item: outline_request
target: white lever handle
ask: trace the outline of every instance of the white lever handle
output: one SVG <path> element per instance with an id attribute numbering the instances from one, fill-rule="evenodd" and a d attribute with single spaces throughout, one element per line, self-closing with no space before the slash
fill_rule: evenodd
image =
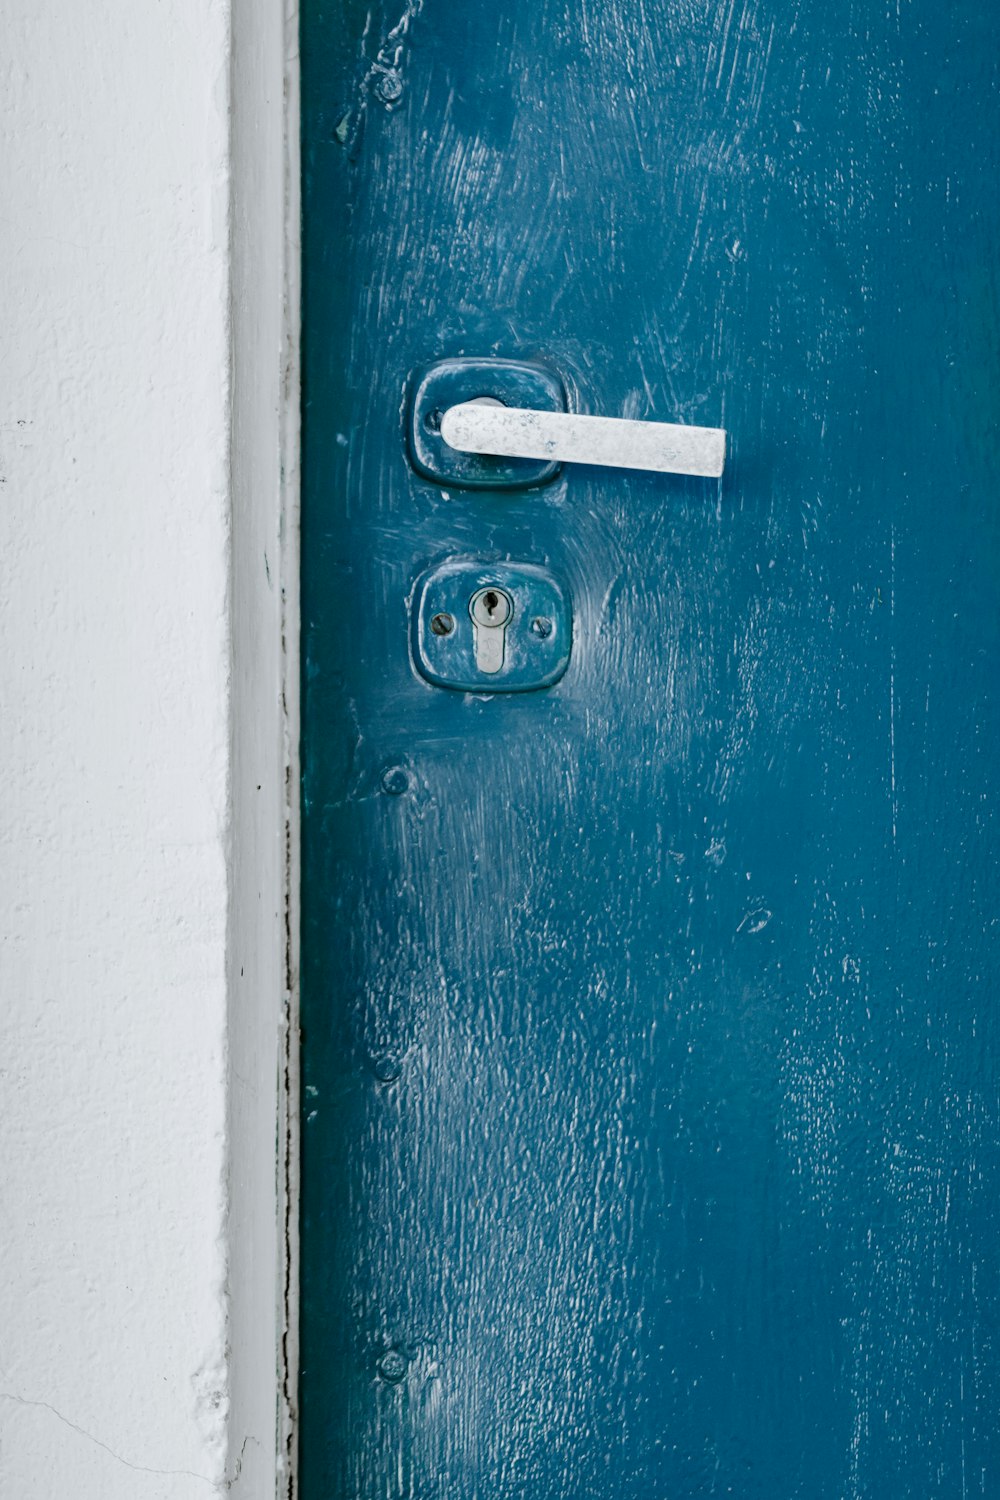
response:
<path id="1" fill-rule="evenodd" d="M 441 419 L 441 436 L 451 448 L 468 453 L 618 467 L 715 478 L 723 474 L 727 434 L 721 429 L 508 407 L 489 401 L 470 401 L 448 408 Z"/>

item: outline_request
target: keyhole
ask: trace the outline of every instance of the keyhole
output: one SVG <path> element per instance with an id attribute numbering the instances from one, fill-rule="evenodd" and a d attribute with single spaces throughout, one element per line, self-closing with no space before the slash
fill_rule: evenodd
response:
<path id="1" fill-rule="evenodd" d="M 475 623 L 479 626 L 489 629 L 502 630 L 509 623 L 513 610 L 513 603 L 509 595 L 497 586 L 487 586 L 476 593 L 470 602 L 470 612 Z"/>

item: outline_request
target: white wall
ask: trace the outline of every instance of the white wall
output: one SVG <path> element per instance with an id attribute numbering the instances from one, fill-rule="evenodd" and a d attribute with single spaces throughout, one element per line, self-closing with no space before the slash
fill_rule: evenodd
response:
<path id="1" fill-rule="evenodd" d="M 230 344 L 230 34 L 225 0 L 3 1 L 2 196 L 0 203 L 0 568 L 2 572 L 0 875 L 3 896 L 0 1037 L 0 1493 L 22 1500 L 194 1500 L 218 1492 L 273 1494 L 277 1244 L 274 1232 L 276 1063 L 282 996 L 274 987 L 280 964 L 283 750 L 278 700 L 280 600 L 262 613 L 237 543 L 250 523 L 277 542 L 277 461 L 254 497 L 246 476 L 230 489 L 230 359 L 244 393 L 256 343 Z M 277 448 L 280 301 L 275 301 L 259 446 Z M 247 776 L 263 787 L 274 838 L 246 833 Z M 258 54 L 280 81 L 269 128 L 281 129 L 279 28 Z M 252 1368 L 244 1302 L 252 1287 L 275 1304 L 258 1308 Z M 229 1062 L 249 1093 L 227 1114 Z M 254 230 L 280 239 L 280 207 L 266 218 Z M 247 69 L 233 73 L 237 94 L 260 85 Z M 268 0 L 243 0 L 243 14 L 271 16 Z M 258 726 L 258 744 L 244 753 L 246 716 Z M 234 1258 L 226 1220 L 231 1208 L 241 1241 Z M 243 964 L 238 951 L 251 924 L 257 932 Z M 263 903 L 250 925 L 251 885 Z M 285 564 L 275 544 L 275 588 Z M 243 308 L 253 298 L 243 265 Z"/>

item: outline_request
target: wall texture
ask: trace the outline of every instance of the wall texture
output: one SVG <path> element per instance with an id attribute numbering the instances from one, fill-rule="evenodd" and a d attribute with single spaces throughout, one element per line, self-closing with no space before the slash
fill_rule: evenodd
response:
<path id="1" fill-rule="evenodd" d="M 0 220 L 4 375 L 0 388 L 0 519 L 3 615 L 0 854 L 4 914 L 0 1092 L 5 1148 L 0 1166 L 0 1490 L 21 1500 L 178 1500 L 246 1489 L 238 1476 L 255 1453 L 264 1496 L 273 1455 L 271 1430 L 228 1432 L 227 1342 L 244 1327 L 240 1298 L 228 1299 L 227 1217 L 234 1174 L 244 1228 L 260 1237 L 256 1285 L 273 1286 L 274 1078 L 280 997 L 254 1002 L 262 1036 L 242 1038 L 244 1138 L 268 1143 L 254 1183 L 227 1131 L 227 926 L 239 905 L 241 826 L 231 815 L 233 747 L 243 742 L 231 715 L 231 663 L 271 621 L 246 618 L 234 634 L 230 608 L 235 586 L 230 476 L 230 30 L 225 0 L 168 0 L 75 7 L 62 0 L 6 0 L 2 140 L 6 184 Z M 264 1306 L 256 1372 L 259 1410 L 274 1412 L 273 1316 Z M 280 735 L 273 732 L 252 766 L 273 803 Z M 273 651 L 263 719 L 277 723 Z M 274 891 L 257 925 L 275 933 Z M 274 485 L 260 502 L 277 516 Z"/>

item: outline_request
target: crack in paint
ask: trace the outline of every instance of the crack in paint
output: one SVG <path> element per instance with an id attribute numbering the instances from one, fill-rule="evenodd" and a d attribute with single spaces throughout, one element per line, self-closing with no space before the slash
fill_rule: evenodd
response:
<path id="1" fill-rule="evenodd" d="M 160 1468 L 134 1463 L 122 1456 L 99 1438 L 65 1416 L 48 1402 L 24 1398 L 12 1392 L 0 1391 L 0 1399 L 25 1407 L 46 1410 L 65 1426 L 105 1452 L 116 1461 L 132 1471 L 167 1477 L 191 1477 L 214 1488 L 216 1482 L 207 1476 L 192 1470 Z"/>

